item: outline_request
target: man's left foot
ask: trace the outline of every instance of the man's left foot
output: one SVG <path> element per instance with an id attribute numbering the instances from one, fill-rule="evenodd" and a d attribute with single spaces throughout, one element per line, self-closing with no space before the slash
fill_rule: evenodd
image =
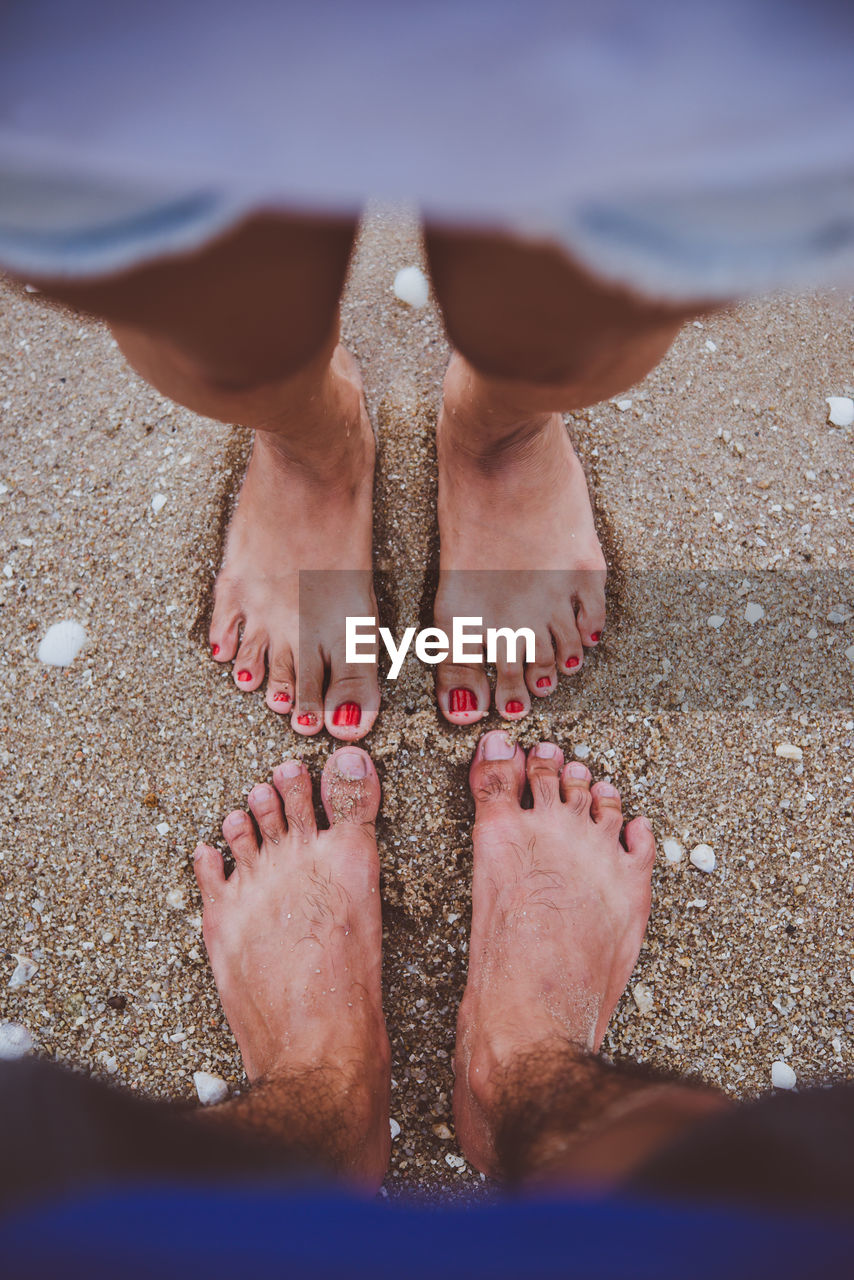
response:
<path id="1" fill-rule="evenodd" d="M 235 810 L 223 821 L 223 833 L 234 857 L 235 869 L 227 880 L 219 852 L 204 843 L 195 850 L 195 870 L 204 905 L 204 938 L 226 1016 L 239 1046 L 248 1079 L 254 1083 L 293 1082 L 293 1092 L 306 1081 L 317 1106 L 328 1111 L 340 1150 L 351 1133 L 353 1151 L 341 1157 L 346 1170 L 377 1186 L 389 1159 L 390 1049 L 382 1011 L 379 864 L 374 828 L 381 788 L 370 756 L 353 745 L 331 754 L 322 773 L 321 794 L 331 828 L 317 831 L 309 773 L 299 760 L 286 761 L 273 772 L 273 785 L 259 784 L 249 793 L 250 814 Z"/>
<path id="2" fill-rule="evenodd" d="M 443 405 L 438 425 L 440 576 L 435 606 L 435 624 L 451 635 L 453 616 L 482 617 L 484 627 L 531 627 L 536 637 L 536 661 L 525 664 L 523 649 L 515 666 L 498 656 L 495 707 L 505 719 L 519 720 L 530 712 L 531 698 L 547 697 L 557 686 L 558 675 L 576 675 L 583 665 L 585 648 L 597 645 L 605 622 L 605 561 L 597 538 L 585 476 L 560 414 L 545 415 L 502 436 L 502 444 L 485 448 L 483 424 L 472 421 L 468 365 L 455 355 L 446 374 Z M 483 665 L 455 665 L 449 660 L 437 667 L 437 697 L 444 716 L 454 724 L 471 725 L 489 713 L 490 689 Z"/>

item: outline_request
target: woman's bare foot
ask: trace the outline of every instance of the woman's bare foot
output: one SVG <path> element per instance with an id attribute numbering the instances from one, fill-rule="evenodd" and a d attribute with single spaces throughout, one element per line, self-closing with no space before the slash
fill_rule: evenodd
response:
<path id="1" fill-rule="evenodd" d="M 320 790 L 331 828 L 316 830 L 310 776 L 301 761 L 287 760 L 273 772 L 274 786 L 259 783 L 248 795 L 252 815 L 236 810 L 225 818 L 222 830 L 235 859 L 235 870 L 226 881 L 221 854 L 206 844 L 195 852 L 195 869 L 204 904 L 204 937 L 224 1010 L 240 1049 L 248 1078 L 259 1086 L 282 1080 L 292 1096 L 307 1082 L 313 1113 L 324 1111 L 324 1127 L 334 1134 L 340 1168 L 375 1185 L 382 1179 L 389 1157 L 390 1050 L 381 1006 L 381 922 L 378 855 L 373 831 L 380 799 L 380 784 L 368 754 L 351 745 L 334 752 L 324 769 Z"/>
<path id="2" fill-rule="evenodd" d="M 236 687 L 247 692 L 259 688 L 269 668 L 266 702 L 275 713 L 290 714 L 295 732 L 314 735 L 324 726 L 337 738 L 355 740 L 371 728 L 380 704 L 375 665 L 346 665 L 344 620 L 347 615 L 377 617 L 371 570 L 372 503 L 375 444 L 355 359 L 339 345 L 322 380 L 321 391 L 296 404 L 299 422 L 276 422 L 276 429 L 256 430 L 252 454 L 227 539 L 223 563 L 215 585 L 215 603 L 209 634 L 212 656 L 221 663 L 232 662 Z"/>
<path id="3" fill-rule="evenodd" d="M 454 1105 L 458 1140 L 467 1159 L 482 1171 L 495 1174 L 495 1111 L 501 1080 L 512 1063 L 551 1045 L 574 1046 L 583 1054 L 597 1051 L 615 1006 L 628 981 L 638 955 L 650 908 L 650 878 L 656 848 L 648 820 L 638 816 L 625 826 L 625 846 L 619 838 L 623 822 L 619 792 L 609 784 L 591 784 L 590 771 L 576 761 L 565 764 L 562 751 L 553 743 L 539 743 L 527 755 L 499 731 L 485 734 L 477 748 L 469 778 L 477 809 L 474 829 L 473 910 L 468 979 L 458 1019 Z M 520 803 L 527 780 L 534 808 L 523 810 Z"/>
<path id="4" fill-rule="evenodd" d="M 583 664 L 584 647 L 597 644 L 605 619 L 604 584 L 607 570 L 595 530 L 585 476 L 560 414 L 544 414 L 532 419 L 515 418 L 512 403 L 493 416 L 486 410 L 476 375 L 460 356 L 453 357 L 446 376 L 443 405 L 438 422 L 440 577 L 435 606 L 436 625 L 451 634 L 453 616 L 482 617 L 484 627 L 529 627 L 536 633 L 537 651 L 534 663 L 497 661 L 496 708 L 506 719 L 517 720 L 529 713 L 532 697 L 546 697 L 555 690 L 558 672 L 574 675 Z M 459 666 L 446 661 L 437 668 L 437 696 L 444 716 L 455 724 L 472 724 L 488 713 L 491 692 L 483 665 Z"/>

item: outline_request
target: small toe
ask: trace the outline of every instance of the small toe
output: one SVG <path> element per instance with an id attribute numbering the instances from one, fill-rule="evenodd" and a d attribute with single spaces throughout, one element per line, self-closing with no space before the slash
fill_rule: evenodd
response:
<path id="1" fill-rule="evenodd" d="M 284 761 L 275 768 L 273 774 L 273 781 L 284 803 L 284 809 L 289 831 L 295 831 L 306 838 L 316 833 L 316 824 L 313 804 L 311 780 L 304 762 L 294 759 Z"/>
<path id="2" fill-rule="evenodd" d="M 326 813 L 331 825 L 346 823 L 373 827 L 380 804 L 380 785 L 373 762 L 367 752 L 355 746 L 338 748 L 326 761 L 321 780 L 321 795 Z"/>
<path id="3" fill-rule="evenodd" d="M 625 845 L 628 853 L 641 864 L 652 866 L 655 858 L 655 840 L 651 824 L 645 816 L 639 815 L 626 824 L 624 835 Z"/>
<path id="4" fill-rule="evenodd" d="M 218 893 L 226 884 L 222 855 L 210 845 L 199 844 L 194 853 L 194 870 L 197 882 L 205 902 L 215 898 Z"/>
<path id="5" fill-rule="evenodd" d="M 592 802 L 591 813 L 594 821 L 606 830 L 618 833 L 622 826 L 623 820 L 620 791 L 612 784 L 605 782 L 596 782 L 591 789 Z"/>
<path id="6" fill-rule="evenodd" d="M 436 694 L 439 707 L 446 720 L 457 725 L 471 725 L 482 719 L 488 712 L 490 701 L 490 689 L 489 682 L 482 668 L 462 666 L 445 662 L 438 667 L 436 677 Z"/>
<path id="7" fill-rule="evenodd" d="M 262 838 L 263 845 L 279 845 L 286 835 L 286 829 L 281 800 L 275 789 L 267 783 L 255 785 L 248 795 L 248 802 Z"/>
<path id="8" fill-rule="evenodd" d="M 500 730 L 494 730 L 483 735 L 478 743 L 470 770 L 470 787 L 475 800 L 478 819 L 489 811 L 501 807 L 518 808 L 525 784 L 525 756 L 523 750 L 509 739 L 506 733 Z"/>
<path id="9" fill-rule="evenodd" d="M 242 810 L 236 810 L 227 815 L 223 822 L 223 835 L 228 844 L 238 868 L 245 869 L 254 865 L 257 860 L 259 849 L 256 833 L 250 816 Z"/>
<path id="10" fill-rule="evenodd" d="M 588 647 L 596 645 L 600 639 L 606 616 L 605 591 L 605 572 L 591 570 L 583 575 L 581 584 L 576 591 L 576 622 L 583 644 Z"/>
<path id="11" fill-rule="evenodd" d="M 552 632 L 554 639 L 556 658 L 557 671 L 562 674 L 574 674 L 582 667 L 584 658 L 582 640 L 575 623 L 574 615 L 568 613 L 565 617 L 553 625 Z"/>
<path id="12" fill-rule="evenodd" d="M 324 716 L 327 729 L 332 736 L 340 740 L 351 741 L 361 738 L 369 731 L 375 720 L 379 709 L 380 699 L 376 667 L 368 664 L 347 664 L 336 656 L 332 657 L 330 682 L 324 702 Z"/>
<path id="13" fill-rule="evenodd" d="M 586 766 L 577 761 L 570 761 L 563 767 L 560 777 L 560 791 L 561 797 L 568 812 L 587 818 L 589 814 L 591 802 L 591 794 L 590 789 L 591 775 Z"/>
<path id="14" fill-rule="evenodd" d="M 266 693 L 266 701 L 271 710 L 279 714 L 288 714 L 293 710 L 295 683 L 293 661 L 290 649 L 276 650 L 270 655 L 268 679 Z"/>
<path id="15" fill-rule="evenodd" d="M 555 743 L 542 742 L 537 744 L 527 753 L 526 770 L 528 781 L 535 807 L 547 807 L 559 802 L 559 775 L 564 763 L 563 752 Z"/>
<path id="16" fill-rule="evenodd" d="M 264 679 L 267 642 L 264 637 L 244 634 L 233 663 L 233 675 L 237 687 L 245 692 L 250 692 L 258 688 Z"/>
<path id="17" fill-rule="evenodd" d="M 506 719 L 518 721 L 530 712 L 530 697 L 524 679 L 524 669 L 522 664 L 512 664 L 498 663 L 495 693 L 495 705 L 500 715 Z"/>

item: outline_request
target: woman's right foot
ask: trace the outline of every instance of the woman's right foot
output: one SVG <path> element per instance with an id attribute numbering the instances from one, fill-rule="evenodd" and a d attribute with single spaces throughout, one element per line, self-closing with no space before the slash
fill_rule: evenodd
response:
<path id="1" fill-rule="evenodd" d="M 340 345 L 320 381 L 321 391 L 306 398 L 297 423 L 278 424 L 288 430 L 256 430 L 252 454 L 228 534 L 222 566 L 216 581 L 209 638 L 213 657 L 220 663 L 232 662 L 236 686 L 247 693 L 259 688 L 268 672 L 266 701 L 272 711 L 288 715 L 297 734 L 316 734 L 324 725 L 337 739 L 356 740 L 368 732 L 380 707 L 376 665 L 345 663 L 345 616 L 377 617 L 371 564 L 373 476 L 375 441 L 366 410 L 358 368 L 352 356 Z"/>
<path id="2" fill-rule="evenodd" d="M 540 743 L 527 754 L 499 730 L 482 737 L 471 768 L 470 783 L 475 802 L 473 897 L 468 979 L 458 1018 L 454 1107 L 458 1140 L 467 1159 L 482 1171 L 495 1175 L 495 1129 L 501 1084 L 513 1062 L 550 1045 L 574 1046 L 584 1054 L 598 1050 L 608 1022 L 634 968 L 648 918 L 655 843 L 647 818 L 637 816 L 625 826 L 625 845 L 620 838 L 623 821 L 619 792 L 611 784 L 594 783 L 584 764 L 564 762 L 562 750 L 553 743 Z M 533 809 L 520 807 L 526 781 L 533 797 Z"/>

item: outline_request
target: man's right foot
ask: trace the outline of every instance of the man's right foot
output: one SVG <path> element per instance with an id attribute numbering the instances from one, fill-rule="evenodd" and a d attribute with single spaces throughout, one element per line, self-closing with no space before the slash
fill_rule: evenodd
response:
<path id="1" fill-rule="evenodd" d="M 294 731 L 309 736 L 325 727 L 335 738 L 353 740 L 365 736 L 380 708 L 376 665 L 346 665 L 344 623 L 345 616 L 377 617 L 371 566 L 373 477 L 375 445 L 356 361 L 341 345 L 319 381 L 320 391 L 306 399 L 305 420 L 287 424 L 287 431 L 257 430 L 250 461 L 229 530 L 222 565 L 214 588 L 214 608 L 209 633 L 212 657 L 220 663 L 232 662 L 236 687 L 248 693 L 260 687 L 268 670 L 266 701 L 272 711 L 290 715 Z"/>
<path id="2" fill-rule="evenodd" d="M 236 811 L 225 817 L 222 830 L 235 859 L 235 871 L 226 880 L 220 853 L 204 843 L 195 850 L 195 870 L 204 905 L 204 937 L 225 1014 L 237 1040 L 248 1079 L 257 1085 L 280 1086 L 278 1108 L 293 1111 L 284 1140 L 298 1145 L 308 1130 L 313 1158 L 327 1158 L 338 1171 L 378 1187 L 389 1159 L 390 1050 L 381 1004 L 381 921 L 378 856 L 374 830 L 381 789 L 371 758 L 358 747 L 346 745 L 328 757 L 320 790 L 331 828 L 317 831 L 309 772 L 299 760 L 286 761 L 273 772 L 274 786 L 259 784 L 249 793 L 250 812 Z M 283 1121 L 269 1101 L 261 1120 L 270 1132 Z"/>
<path id="3" fill-rule="evenodd" d="M 611 784 L 594 783 L 585 765 L 565 762 L 561 749 L 552 743 L 540 743 L 527 754 L 498 730 L 481 738 L 471 767 L 470 782 L 475 801 L 472 925 L 468 979 L 458 1019 L 454 1105 L 458 1141 L 468 1161 L 484 1172 L 496 1174 L 494 1132 L 502 1078 L 514 1061 L 542 1048 L 573 1045 L 586 1054 L 596 1051 L 637 959 L 650 908 L 650 879 L 656 850 L 648 819 L 638 816 L 625 826 L 625 846 L 620 840 L 623 818 L 619 793 Z M 534 800 L 531 810 L 520 807 L 526 780 Z"/>

